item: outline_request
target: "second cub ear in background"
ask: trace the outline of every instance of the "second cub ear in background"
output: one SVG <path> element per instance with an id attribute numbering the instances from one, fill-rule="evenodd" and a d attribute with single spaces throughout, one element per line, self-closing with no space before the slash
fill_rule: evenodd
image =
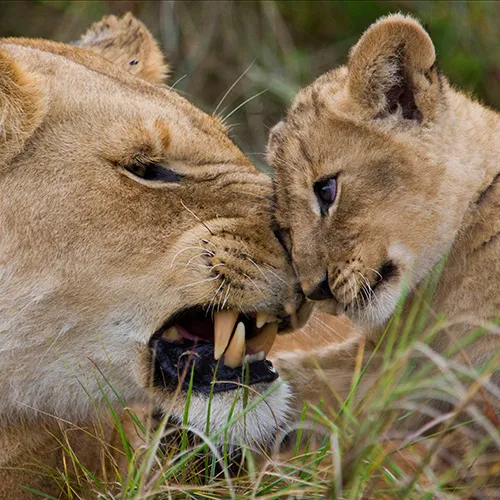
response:
<path id="1" fill-rule="evenodd" d="M 134 17 L 131 13 L 127 13 L 121 19 L 112 15 L 104 17 L 101 21 L 94 23 L 75 45 L 92 51 L 104 57 L 110 61 L 137 76 L 152 83 L 163 83 L 168 75 L 169 68 L 157 43 L 150 32 L 143 23 Z"/>
<path id="2" fill-rule="evenodd" d="M 368 28 L 357 43 L 351 50 L 348 62 L 348 87 L 349 93 L 361 107 L 370 111 L 370 115 L 375 118 L 382 118 L 395 114 L 399 119 L 420 122 L 434 119 L 436 108 L 440 101 L 441 92 L 439 78 L 436 68 L 436 56 L 434 46 L 430 37 L 417 20 L 407 16 L 396 14 L 381 19 Z"/>

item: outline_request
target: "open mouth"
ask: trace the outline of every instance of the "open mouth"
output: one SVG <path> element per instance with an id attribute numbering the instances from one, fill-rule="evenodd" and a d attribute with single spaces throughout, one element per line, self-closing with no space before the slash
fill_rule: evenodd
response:
<path id="1" fill-rule="evenodd" d="M 207 393 L 234 390 L 241 384 L 250 385 L 258 383 L 268 383 L 277 379 L 278 375 L 271 362 L 265 359 L 275 340 L 279 327 L 277 318 L 265 312 L 245 313 L 234 310 L 221 310 L 211 315 L 199 307 L 183 311 L 163 325 L 154 335 L 150 343 L 154 353 L 154 375 L 156 383 L 173 389 L 179 384 L 187 391 L 192 383 L 193 390 Z"/>

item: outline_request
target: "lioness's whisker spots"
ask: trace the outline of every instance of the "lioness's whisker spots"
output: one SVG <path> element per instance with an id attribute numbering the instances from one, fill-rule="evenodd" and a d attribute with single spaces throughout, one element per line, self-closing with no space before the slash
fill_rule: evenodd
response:
<path id="1" fill-rule="evenodd" d="M 247 260 L 251 262 L 263 276 L 265 280 L 269 282 L 269 277 L 267 276 L 266 275 L 259 265 L 252 259 L 248 256 L 245 256 Z"/>
<path id="2" fill-rule="evenodd" d="M 191 264 L 193 260 L 198 259 L 201 257 L 206 256 L 210 257 L 210 254 L 206 252 L 203 252 L 203 253 L 195 255 L 188 260 L 185 266 L 186 268 Z M 208 266 L 207 266 L 206 267 L 210 267 Z M 204 267 L 206 266 L 202 266 Z"/>
<path id="3" fill-rule="evenodd" d="M 301 298 L 290 261 L 271 230 L 271 179 L 256 170 L 218 122 L 160 83 L 167 69 L 157 45 L 147 28 L 129 14 L 120 19 L 110 16 L 93 26 L 75 47 L 38 40 L 0 40 L 0 50 L 2 119 L 0 163 L 9 175 L 0 175 L 0 227 L 7 233 L 0 238 L 0 256 L 7 258 L 9 282 L 1 287 L 0 301 L 2 340 L 0 351 L 1 384 L 0 424 L 2 492 L 9 498 L 18 498 L 18 482 L 29 487 L 33 477 L 19 481 L 26 461 L 38 459 L 73 491 L 73 477 L 84 477 L 104 495 L 115 489 L 115 471 L 136 469 L 136 440 L 123 455 L 124 462 L 114 467 L 114 444 L 90 454 L 106 460 L 88 465 L 104 477 L 80 475 L 79 450 L 64 444 L 72 421 L 100 429 L 106 438 L 116 429 L 126 449 L 116 410 L 134 417 L 128 406 L 140 405 L 141 414 L 132 426 L 150 422 L 142 407 L 151 400 L 164 414 L 200 436 L 209 426 L 212 452 L 222 442 L 270 444 L 290 416 L 290 390 L 265 358 L 277 333 L 290 329 L 282 303 L 287 302 L 289 315 L 295 319 Z M 230 351 L 221 372 L 215 363 L 216 325 L 227 311 L 238 320 L 238 333 L 224 330 Z M 179 466 L 190 450 L 184 447 L 181 453 L 165 454 L 157 465 L 162 472 Z M 74 439 L 86 460 L 88 433 L 84 432 Z M 250 389 L 236 393 L 242 378 L 241 363 Z M 144 487 L 144 494 L 155 488 L 155 473 Z M 226 425 L 241 413 L 243 425 Z M 156 434 L 148 451 L 155 460 Z M 101 409 L 113 412 L 101 420 Z M 113 462 L 108 476 L 108 450 Z M 305 320 L 309 310 L 303 307 L 301 320 Z"/>
<path id="4" fill-rule="evenodd" d="M 243 276 L 248 279 L 261 294 L 264 294 L 262 290 L 255 282 L 252 278 L 245 273 L 242 273 Z"/>

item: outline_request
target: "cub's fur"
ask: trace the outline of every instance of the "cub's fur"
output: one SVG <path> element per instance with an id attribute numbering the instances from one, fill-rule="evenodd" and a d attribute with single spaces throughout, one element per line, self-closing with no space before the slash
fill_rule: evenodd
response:
<path id="1" fill-rule="evenodd" d="M 437 68 L 435 49 L 427 33 L 414 18 L 394 14 L 371 25 L 351 51 L 347 65 L 324 74 L 297 95 L 284 120 L 271 131 L 267 156 L 275 171 L 276 219 L 293 259 L 293 264 L 306 295 L 322 300 L 321 308 L 334 314 L 347 314 L 358 327 L 358 335 L 348 342 L 315 353 L 282 355 L 277 362 L 280 370 L 288 373 L 299 408 L 305 400 L 316 403 L 322 398 L 334 407 L 349 394 L 360 338 L 365 344 L 365 360 L 371 357 L 407 283 L 410 292 L 405 311 L 422 292 L 422 283 L 447 255 L 439 286 L 430 308 L 431 315 L 445 314 L 450 325 L 439 333 L 431 347 L 438 353 L 456 345 L 480 324 L 490 330 L 477 341 L 469 344 L 456 357 L 456 363 L 477 368 L 498 355 L 500 344 L 499 330 L 491 324 L 500 314 L 500 116 L 452 87 Z M 377 377 L 377 357 L 369 365 L 357 394 L 365 395 Z M 335 179 L 337 190 L 335 200 L 327 207 L 317 196 L 317 187 L 331 190 Z M 479 406 L 487 400 L 498 412 L 500 405 L 497 392 L 478 399 Z M 456 399 L 449 402 L 434 403 L 441 411 L 461 402 Z M 414 427 L 423 424 L 424 416 L 411 423 L 405 418 L 405 426 Z M 496 372 L 490 381 L 498 385 L 500 372 Z"/>
<path id="2" fill-rule="evenodd" d="M 296 296 L 293 274 L 286 254 L 270 227 L 272 185 L 267 176 L 258 172 L 229 138 L 220 121 L 201 112 L 176 93 L 158 84 L 167 68 L 154 40 L 144 26 L 129 15 L 122 19 L 107 18 L 92 28 L 75 47 L 42 40 L 0 39 L 0 339 L 0 497 L 12 499 L 30 495 L 19 488 L 24 485 L 53 494 L 41 476 L 35 479 L 28 472 L 37 468 L 46 475 L 53 466 L 67 466 L 58 442 L 64 430 L 77 437 L 82 462 L 95 472 L 100 466 L 85 430 L 90 419 L 103 410 L 105 393 L 113 406 L 119 408 L 118 393 L 131 405 L 154 404 L 183 419 L 186 395 L 152 383 L 151 337 L 164 322 L 186 308 L 221 304 L 242 311 L 262 311 L 285 318 L 295 306 Z M 244 425 L 233 427 L 231 436 L 269 442 L 287 419 L 288 393 L 286 383 L 248 414 Z M 213 396 L 210 425 L 213 431 L 227 422 L 235 393 L 221 392 Z M 145 181 L 129 172 L 129 167 L 150 162 L 161 164 L 172 172 L 168 182 Z M 203 432 L 206 428 L 207 399 L 194 393 L 187 423 Z M 253 401 L 269 384 L 259 384 L 248 396 Z"/>

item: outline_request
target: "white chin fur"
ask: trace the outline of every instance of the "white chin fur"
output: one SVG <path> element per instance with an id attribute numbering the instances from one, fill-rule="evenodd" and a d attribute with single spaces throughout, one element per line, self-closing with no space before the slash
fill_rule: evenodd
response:
<path id="1" fill-rule="evenodd" d="M 365 328 L 371 328 L 384 326 L 394 312 L 402 292 L 402 283 L 399 279 L 396 284 L 391 283 L 383 284 L 381 289 L 377 290 L 374 298 L 366 306 L 359 310 L 355 310 L 348 314 L 351 320 L 356 324 Z"/>
<path id="2" fill-rule="evenodd" d="M 233 445 L 247 444 L 251 446 L 268 446 L 272 445 L 278 434 L 287 430 L 290 413 L 290 403 L 292 395 L 289 385 L 281 379 L 269 384 L 258 384 L 251 386 L 248 392 L 247 406 L 252 404 L 252 409 L 241 416 L 244 410 L 243 401 L 243 390 L 215 393 L 211 402 L 210 430 L 209 434 L 212 435 L 224 427 L 228 422 L 238 416 L 240 417 L 227 431 L 222 433 L 217 444 L 224 442 Z M 208 396 L 193 393 L 191 400 L 188 418 L 189 425 L 205 434 L 208 406 Z M 272 385 L 274 390 L 263 399 L 256 391 L 260 393 L 267 392 Z M 234 397 L 238 398 L 233 410 Z M 259 400 L 254 408 L 253 405 Z"/>

